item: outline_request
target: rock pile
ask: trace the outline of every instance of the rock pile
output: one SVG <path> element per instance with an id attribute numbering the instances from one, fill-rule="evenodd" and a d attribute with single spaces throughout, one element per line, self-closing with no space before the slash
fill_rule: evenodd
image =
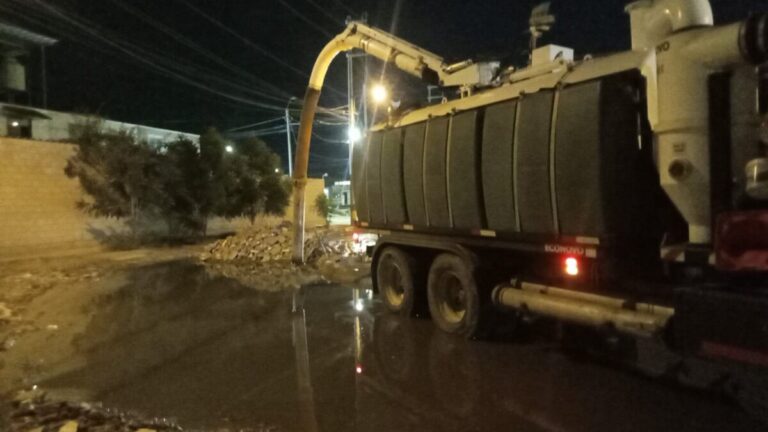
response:
<path id="1" fill-rule="evenodd" d="M 289 222 L 284 222 L 279 225 L 255 227 L 216 242 L 200 258 L 205 261 L 235 261 L 239 260 L 265 263 L 291 260 L 292 234 Z M 329 254 L 348 255 L 351 251 L 350 244 L 343 231 L 324 228 L 308 231 L 305 241 L 305 256 L 307 262 L 314 262 L 321 257 Z"/>
<path id="2" fill-rule="evenodd" d="M 51 400 L 45 393 L 36 389 L 19 392 L 13 400 L 7 421 L 0 417 L 0 430 L 10 432 L 176 432 L 185 430 L 172 419 L 164 418 L 147 418 L 132 412 L 126 412 L 104 407 L 100 404 L 66 402 Z M 215 432 L 280 432 L 278 427 L 264 423 L 260 423 L 247 428 L 216 428 Z M 215 430 L 201 429 L 186 429 L 192 431 L 207 432 Z"/>
<path id="3" fill-rule="evenodd" d="M 272 227 L 254 227 L 243 232 L 218 241 L 201 257 L 203 260 L 224 261 L 245 260 L 261 262 L 277 261 L 290 259 L 291 249 L 291 237 L 288 223 Z"/>
<path id="4" fill-rule="evenodd" d="M 37 390 L 19 392 L 13 402 L 10 423 L 2 429 L 11 432 L 47 431 L 66 432 L 162 432 L 181 431 L 182 429 L 172 421 L 163 418 L 145 419 L 135 414 L 125 413 L 110 409 L 106 409 L 97 404 L 62 402 L 49 400 L 45 393 Z"/>
<path id="5" fill-rule="evenodd" d="M 206 263 L 205 268 L 209 275 L 236 280 L 242 284 L 256 290 L 274 292 L 297 288 L 303 285 L 318 283 L 323 281 L 322 277 L 310 267 L 295 265 L 288 260 L 265 263 L 252 263 L 217 261 L 210 261 Z"/>

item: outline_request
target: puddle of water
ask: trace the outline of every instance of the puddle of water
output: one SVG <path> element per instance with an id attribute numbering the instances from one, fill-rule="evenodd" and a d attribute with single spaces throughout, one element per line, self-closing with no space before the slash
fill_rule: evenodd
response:
<path id="1" fill-rule="evenodd" d="M 762 430 L 735 407 L 599 365 L 574 362 L 544 344 L 513 344 L 469 342 L 438 333 L 428 320 L 410 320 L 383 314 L 365 290 L 333 285 L 305 287 L 298 291 L 259 290 L 228 279 L 210 276 L 202 266 L 181 262 L 139 268 L 125 273 L 108 288 L 91 287 L 93 295 L 84 297 L 81 307 L 69 309 L 80 325 L 63 327 L 54 338 L 63 340 L 70 351 L 40 366 L 38 385 L 60 398 L 103 402 L 107 406 L 175 419 L 187 429 L 245 428 L 267 423 L 286 431 L 389 431 L 396 430 L 443 431 L 504 430 L 537 431 Z"/>

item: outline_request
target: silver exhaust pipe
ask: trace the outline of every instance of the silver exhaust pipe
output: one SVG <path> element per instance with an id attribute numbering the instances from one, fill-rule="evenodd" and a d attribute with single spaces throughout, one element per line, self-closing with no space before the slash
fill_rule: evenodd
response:
<path id="1" fill-rule="evenodd" d="M 508 286 L 497 286 L 493 293 L 493 301 L 496 305 L 559 319 L 568 322 L 598 328 L 613 328 L 619 332 L 642 337 L 654 337 L 660 334 L 674 313 L 673 308 L 643 303 L 635 303 L 622 299 L 523 282 L 519 288 Z"/>

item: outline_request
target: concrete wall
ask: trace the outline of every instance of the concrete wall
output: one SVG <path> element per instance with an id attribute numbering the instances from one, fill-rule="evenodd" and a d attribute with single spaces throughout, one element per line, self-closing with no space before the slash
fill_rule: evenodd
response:
<path id="1" fill-rule="evenodd" d="M 326 224 L 325 219 L 316 212 L 314 208 L 314 203 L 317 196 L 324 193 L 324 185 L 325 183 L 323 179 L 309 179 L 305 190 L 306 196 L 305 203 L 306 207 L 305 218 L 305 223 L 306 227 L 311 227 L 322 226 Z M 285 219 L 289 221 L 293 221 L 293 207 L 291 202 L 286 210 Z"/>
<path id="2" fill-rule="evenodd" d="M 103 235 L 126 230 L 122 223 L 114 219 L 90 218 L 75 207 L 76 203 L 84 196 L 77 180 L 67 178 L 63 172 L 67 160 L 74 152 L 75 146 L 68 144 L 4 138 L 0 138 L 0 258 L 33 255 L 59 250 L 88 249 L 100 247 L 99 238 Z M 317 194 L 322 192 L 324 182 L 320 179 L 311 179 L 308 185 L 308 209 L 307 220 L 308 226 L 320 225 L 324 222 L 314 211 L 311 206 Z M 235 231 L 250 224 L 244 219 L 227 220 L 215 219 L 209 223 L 209 232 L 213 234 Z M 290 210 L 286 216 L 290 219 Z"/>
<path id="3" fill-rule="evenodd" d="M 73 153 L 73 146 L 69 145 L 0 138 L 0 255 L 18 252 L 27 247 L 53 247 L 82 246 L 91 243 L 87 231 L 90 221 L 75 208 L 75 204 L 81 197 L 79 187 L 76 181 L 66 178 L 63 171 L 67 158 Z"/>

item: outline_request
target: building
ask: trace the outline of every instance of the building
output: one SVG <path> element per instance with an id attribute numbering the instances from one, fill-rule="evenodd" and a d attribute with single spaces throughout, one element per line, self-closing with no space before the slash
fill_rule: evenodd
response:
<path id="1" fill-rule="evenodd" d="M 330 189 L 328 193 L 330 199 L 334 200 L 334 204 L 336 205 L 339 210 L 348 211 L 351 205 L 350 181 L 337 181 L 328 189 Z"/>
<path id="2" fill-rule="evenodd" d="M 77 136 L 80 130 L 98 118 L 93 116 L 55 111 L 5 103 L 0 103 L 0 136 L 45 141 L 71 142 L 73 137 Z M 164 129 L 109 120 L 99 120 L 102 128 L 106 131 L 118 132 L 122 130 L 132 132 L 137 140 L 147 142 L 151 145 L 156 145 L 175 140 L 180 136 L 195 141 L 199 140 L 199 135 Z"/>
<path id="3" fill-rule="evenodd" d="M 93 122 L 96 117 L 85 115 L 47 110 L 47 77 L 45 53 L 46 48 L 56 44 L 58 40 L 6 23 L 0 22 L 0 136 L 45 141 L 70 141 L 85 125 Z M 174 140 L 180 136 L 196 141 L 199 136 L 165 129 L 106 120 L 102 120 L 101 125 L 105 130 L 114 132 L 125 130 L 134 133 L 138 140 L 157 145 Z M 32 57 L 36 57 L 40 70 L 33 74 L 28 70 Z M 43 108 L 32 108 L 38 103 Z"/>
<path id="4" fill-rule="evenodd" d="M 325 188 L 325 194 L 329 197 L 333 210 L 330 221 L 331 225 L 349 225 L 351 222 L 350 216 L 351 206 L 351 190 L 350 181 L 336 181 L 329 187 Z"/>
<path id="5" fill-rule="evenodd" d="M 0 101 L 4 102 L 31 105 L 35 98 L 43 107 L 47 107 L 47 78 L 45 49 L 55 44 L 57 40 L 28 30 L 5 23 L 0 22 Z M 30 79 L 28 68 L 31 59 L 34 55 L 38 56 L 39 71 L 35 80 Z M 38 95 L 34 95 L 30 88 L 37 90 Z"/>

